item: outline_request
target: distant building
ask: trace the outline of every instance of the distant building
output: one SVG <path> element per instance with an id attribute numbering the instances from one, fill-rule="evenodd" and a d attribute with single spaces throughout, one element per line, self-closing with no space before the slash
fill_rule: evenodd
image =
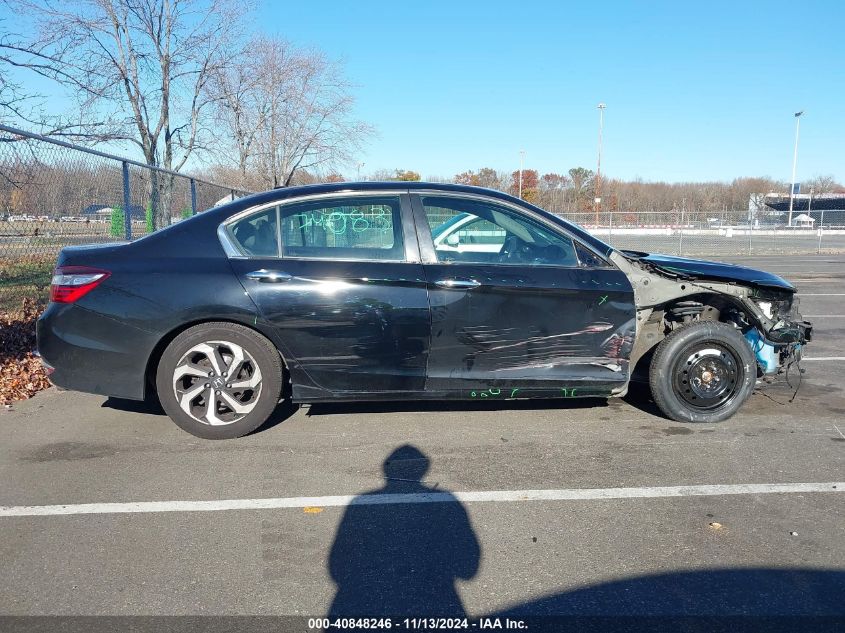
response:
<path id="1" fill-rule="evenodd" d="M 805 213 L 800 213 L 802 214 L 793 215 L 793 225 L 796 226 L 808 228 L 812 228 L 816 221 L 815 219 Z"/>
<path id="2" fill-rule="evenodd" d="M 845 225 L 845 193 L 828 193 L 815 195 L 805 194 L 796 194 L 793 198 L 793 225 L 796 221 L 796 216 L 802 213 L 814 221 L 809 226 L 822 222 L 822 215 L 824 225 Z M 760 218 L 760 222 L 786 225 L 788 221 L 789 205 L 789 195 L 770 193 L 764 196 L 760 195 L 753 196 L 749 208 L 750 213 L 756 211 L 755 215 Z M 754 199 L 759 200 L 764 204 L 754 203 Z M 752 204 L 756 207 L 753 211 Z"/>
<path id="3" fill-rule="evenodd" d="M 115 208 L 111 205 L 97 204 L 92 204 L 82 210 L 82 216 L 94 219 L 110 219 L 113 208 Z M 139 205 L 130 205 L 129 209 L 132 220 L 143 221 L 145 218 L 145 208 Z"/>

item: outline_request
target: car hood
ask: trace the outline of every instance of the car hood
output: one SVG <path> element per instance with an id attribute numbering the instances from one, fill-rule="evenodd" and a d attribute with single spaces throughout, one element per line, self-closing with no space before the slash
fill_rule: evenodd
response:
<path id="1" fill-rule="evenodd" d="M 791 283 L 776 275 L 763 271 L 731 264 L 657 254 L 644 253 L 632 251 L 623 251 L 626 255 L 638 260 L 643 261 L 669 273 L 700 279 L 734 282 L 741 284 L 775 288 L 794 292 L 795 288 Z"/>

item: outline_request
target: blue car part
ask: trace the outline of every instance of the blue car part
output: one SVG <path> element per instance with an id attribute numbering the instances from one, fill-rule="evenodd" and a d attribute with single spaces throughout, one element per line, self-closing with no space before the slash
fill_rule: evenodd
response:
<path id="1" fill-rule="evenodd" d="M 757 361 L 765 374 L 772 374 L 777 372 L 778 368 L 778 358 L 776 353 L 775 346 L 767 342 L 756 328 L 751 327 L 744 335 L 755 355 Z"/>

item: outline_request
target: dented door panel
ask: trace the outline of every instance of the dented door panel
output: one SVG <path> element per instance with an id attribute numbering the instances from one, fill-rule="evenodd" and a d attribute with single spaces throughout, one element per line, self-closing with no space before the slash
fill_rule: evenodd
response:
<path id="1" fill-rule="evenodd" d="M 432 332 L 425 389 L 479 392 L 524 390 L 513 397 L 525 397 L 529 390 L 558 390 L 582 387 L 575 395 L 606 395 L 625 386 L 629 375 L 629 358 L 635 335 L 635 310 L 633 290 L 626 276 L 614 268 L 591 269 L 533 266 L 452 264 L 425 264 L 431 308 Z M 473 288 L 443 287 L 439 280 L 471 280 L 477 283 Z M 597 387 L 598 391 L 589 392 L 589 386 Z"/>

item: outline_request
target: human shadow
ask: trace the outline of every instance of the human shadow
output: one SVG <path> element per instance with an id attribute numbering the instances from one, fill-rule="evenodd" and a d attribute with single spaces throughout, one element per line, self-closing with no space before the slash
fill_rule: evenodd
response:
<path id="1" fill-rule="evenodd" d="M 464 507 L 452 493 L 422 483 L 430 464 L 429 458 L 414 446 L 404 445 L 393 451 L 383 463 L 385 486 L 356 497 L 347 507 L 330 552 L 328 564 L 330 575 L 338 587 L 328 617 L 427 616 L 463 617 L 466 613 L 455 585 L 457 579 L 471 579 L 478 571 L 480 560 L 480 546 Z M 392 495 L 413 495 L 404 503 Z"/>

